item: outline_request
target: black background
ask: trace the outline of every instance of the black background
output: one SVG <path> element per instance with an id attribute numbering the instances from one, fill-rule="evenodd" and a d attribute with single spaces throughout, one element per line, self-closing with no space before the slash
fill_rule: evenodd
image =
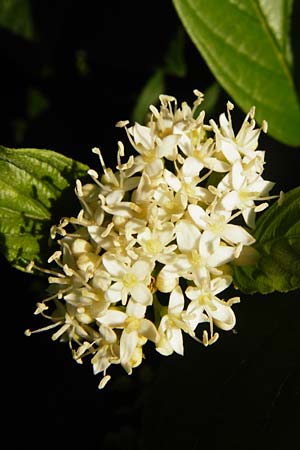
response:
<path id="1" fill-rule="evenodd" d="M 119 367 L 112 371 L 114 378 L 102 392 L 97 389 L 99 379 L 93 375 L 91 364 L 77 365 L 72 359 L 67 345 L 51 341 L 49 332 L 26 337 L 23 330 L 41 325 L 33 315 L 35 304 L 41 297 L 45 285 L 44 281 L 13 269 L 2 257 L 2 373 L 4 426 L 11 448 L 37 448 L 44 445 L 72 447 L 77 444 L 100 449 L 121 449 L 186 448 L 192 450 L 221 448 L 230 450 L 299 448 L 300 358 L 300 291 L 287 294 L 241 296 L 241 303 L 235 306 L 237 324 L 234 332 L 222 332 L 219 340 L 213 347 L 205 348 L 186 338 L 184 357 L 173 355 L 165 358 L 148 348 L 144 363 L 129 377 Z M 133 2 L 64 1 L 32 1 L 32 7 L 36 38 L 34 42 L 26 41 L 4 29 L 0 30 L 1 81 L 0 86 L 1 113 L 0 144 L 9 147 L 27 147 L 51 149 L 83 162 L 96 169 L 99 163 L 90 150 L 96 145 L 101 148 L 108 164 L 114 162 L 118 140 L 126 141 L 123 131 L 114 127 L 118 120 L 130 119 L 136 101 L 145 82 L 162 63 L 170 41 L 181 25 L 170 1 Z M 265 178 L 276 181 L 276 193 L 299 186 L 299 152 L 262 135 L 260 147 L 266 149 Z M 215 79 L 186 35 L 185 42 L 187 73 L 185 78 L 167 77 L 167 92 L 181 100 L 193 100 L 193 88 L 204 91 Z M 31 116 L 28 104 L 28 94 L 34 88 L 47 99 L 48 105 L 40 115 Z M 78 68 L 78 52 L 84 52 L 88 69 L 87 74 Z M 229 95 L 222 91 L 216 109 L 216 114 L 225 108 Z M 233 116 L 239 121 L 242 113 L 236 108 Z"/>

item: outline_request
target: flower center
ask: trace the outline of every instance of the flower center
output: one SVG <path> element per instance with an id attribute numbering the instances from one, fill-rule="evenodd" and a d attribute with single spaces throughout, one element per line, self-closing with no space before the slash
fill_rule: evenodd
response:
<path id="1" fill-rule="evenodd" d="M 151 239 L 150 239 L 145 242 L 145 246 L 148 253 L 153 254 L 157 254 L 161 251 L 162 247 L 161 242 L 157 239 L 153 238 Z"/>
<path id="2" fill-rule="evenodd" d="M 156 153 L 156 149 L 155 148 L 148 151 L 143 154 L 143 160 L 147 163 L 149 164 L 153 162 L 157 157 Z"/>
<path id="3" fill-rule="evenodd" d="M 198 297 L 198 301 L 201 306 L 204 306 L 210 303 L 210 292 L 204 292 Z"/>
<path id="4" fill-rule="evenodd" d="M 125 328 L 127 333 L 133 332 L 138 330 L 140 326 L 140 320 L 133 316 L 129 316 L 125 321 Z"/>
<path id="5" fill-rule="evenodd" d="M 222 234 L 224 230 L 224 227 L 226 223 L 224 217 L 220 216 L 210 224 L 209 229 L 211 231 L 215 234 L 218 235 Z"/>
<path id="6" fill-rule="evenodd" d="M 124 276 L 122 282 L 123 280 L 123 285 L 128 289 L 132 288 L 133 287 L 137 284 L 138 281 L 136 275 L 133 273 L 129 272 Z"/>
<path id="7" fill-rule="evenodd" d="M 199 253 L 196 249 L 193 249 L 189 255 L 189 260 L 192 266 L 197 267 L 199 267 L 202 263 L 202 259 Z"/>

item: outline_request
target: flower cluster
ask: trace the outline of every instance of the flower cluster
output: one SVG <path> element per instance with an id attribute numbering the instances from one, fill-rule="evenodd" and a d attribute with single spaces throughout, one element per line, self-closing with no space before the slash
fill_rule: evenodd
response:
<path id="1" fill-rule="evenodd" d="M 196 99 L 191 107 L 185 102 L 178 107 L 175 97 L 160 95 L 160 109 L 150 105 L 150 117 L 147 125 L 120 122 L 116 125 L 125 129 L 133 154 L 125 159 L 124 145 L 119 141 L 116 170 L 106 167 L 99 148 L 92 149 L 99 157 L 102 168 L 101 177 L 95 170 L 88 170 L 92 182 L 84 185 L 78 179 L 75 191 L 82 207 L 77 217 L 63 218 L 59 224 L 51 228 L 51 238 L 56 239 L 60 247 L 49 259 L 49 263 L 56 262 L 58 270 L 49 270 L 49 297 L 37 305 L 36 313 L 47 317 L 53 323 L 41 329 L 57 328 L 51 338 L 69 341 L 75 361 L 82 362 L 83 356 L 90 355 L 94 373 L 103 375 L 98 387 L 103 387 L 110 378 L 107 372 L 111 364 L 119 364 L 129 373 L 143 361 L 145 343 L 150 340 L 161 355 L 184 354 L 183 332 L 206 346 L 216 341 L 218 334 L 214 329 L 231 330 L 235 325 L 235 315 L 231 306 L 240 300 L 238 296 L 225 300 L 218 295 L 232 284 L 232 275 L 230 262 L 238 258 L 245 246 L 251 246 L 255 240 L 249 231 L 254 226 L 256 213 L 268 206 L 269 192 L 274 184 L 263 179 L 264 151 L 257 150 L 260 131 L 266 131 L 266 122 L 259 129 L 255 128 L 254 107 L 248 113 L 237 134 L 233 130 L 231 116 L 232 104 L 228 101 L 227 112 L 220 115 L 218 124 L 212 120 L 205 124 L 205 113 L 200 106 L 204 95 L 195 90 Z"/>

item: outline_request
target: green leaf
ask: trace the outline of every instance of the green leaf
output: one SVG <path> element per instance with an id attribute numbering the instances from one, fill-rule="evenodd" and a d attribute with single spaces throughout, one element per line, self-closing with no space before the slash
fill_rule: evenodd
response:
<path id="1" fill-rule="evenodd" d="M 300 107 L 292 72 L 289 36 L 290 18 L 292 6 L 291 0 L 177 0 L 173 0 L 175 8 L 187 32 L 221 86 L 225 89 L 242 110 L 248 112 L 251 106 L 256 106 L 256 118 L 260 124 L 264 118 L 269 123 L 269 135 L 290 146 L 298 146 L 300 142 Z"/>
<path id="2" fill-rule="evenodd" d="M 45 262 L 49 256 L 48 242 L 50 227 L 58 222 L 61 217 L 71 215 L 76 201 L 74 190 L 75 179 L 85 177 L 88 167 L 83 164 L 50 150 L 34 149 L 11 149 L 0 146 L 0 249 L 9 262 L 18 269 L 23 270 L 32 259 L 38 262 Z"/>
<path id="3" fill-rule="evenodd" d="M 285 194 L 282 204 L 275 203 L 264 212 L 258 220 L 254 234 L 256 240 L 255 247 L 259 254 L 258 262 L 254 265 L 237 266 L 233 264 L 234 278 L 234 283 L 237 288 L 243 292 L 252 294 L 258 292 L 264 294 L 271 293 L 275 291 L 282 292 L 287 292 L 300 288 L 300 186 Z"/>
<path id="4" fill-rule="evenodd" d="M 14 33 L 24 38 L 29 39 L 33 39 L 33 22 L 30 4 L 29 0 L 1 0 L 0 5 L 0 26 L 8 29 Z"/>
<path id="5" fill-rule="evenodd" d="M 164 65 L 164 70 L 167 75 L 175 76 L 180 78 L 184 78 L 186 76 L 187 70 L 184 51 L 185 37 L 184 30 L 181 26 L 175 36 L 171 41 L 165 58 Z"/>
<path id="6" fill-rule="evenodd" d="M 165 85 L 164 80 L 164 74 L 162 69 L 157 69 L 151 77 L 147 81 L 145 85 L 140 93 L 137 101 L 132 113 L 132 120 L 140 123 L 144 123 L 146 118 L 147 113 L 149 110 L 149 105 L 153 104 L 154 105 L 159 101 L 159 95 L 163 93 Z"/>

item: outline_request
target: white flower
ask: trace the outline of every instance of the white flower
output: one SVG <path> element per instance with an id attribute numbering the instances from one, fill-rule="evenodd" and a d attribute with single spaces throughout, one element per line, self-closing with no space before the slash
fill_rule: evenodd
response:
<path id="1" fill-rule="evenodd" d="M 227 263 L 235 258 L 236 252 L 236 248 L 226 245 L 222 245 L 214 239 L 207 238 L 207 235 L 201 233 L 199 229 L 192 223 L 186 220 L 180 220 L 176 225 L 175 229 L 177 244 L 181 254 L 175 259 L 173 264 L 168 264 L 167 267 L 170 272 L 174 271 L 174 269 L 181 272 L 185 278 L 192 280 L 196 279 L 199 280 L 207 278 L 210 272 L 214 274 L 220 274 L 220 272 L 217 268 Z"/>
<path id="2" fill-rule="evenodd" d="M 152 302 L 152 294 L 149 288 L 151 280 L 151 273 L 153 269 L 153 264 L 149 261 L 140 259 L 131 265 L 126 262 L 117 259 L 115 255 L 111 253 L 107 253 L 102 256 L 103 265 L 110 275 L 112 280 L 114 281 L 105 293 L 105 298 L 110 302 L 115 303 L 121 300 L 123 305 L 126 304 L 128 296 L 131 295 L 133 300 L 144 305 L 150 305 Z"/>
<path id="3" fill-rule="evenodd" d="M 131 300 L 127 303 L 126 313 L 118 309 L 110 309 L 103 315 L 97 318 L 98 322 L 112 328 L 119 328 L 123 330 L 120 339 L 120 363 L 129 374 L 131 374 L 133 368 L 140 364 L 142 360 L 142 346 L 146 343 L 148 339 L 156 343 L 159 337 L 159 336 L 156 328 L 152 322 L 145 318 L 146 306 L 134 302 Z"/>
<path id="4" fill-rule="evenodd" d="M 188 202 L 187 196 L 181 191 L 175 192 L 165 183 L 161 183 L 155 191 L 153 197 L 157 204 L 158 208 L 157 213 L 159 219 L 163 222 L 171 221 L 173 223 L 180 219 L 184 215 Z"/>
<path id="5" fill-rule="evenodd" d="M 257 150 L 260 131 L 266 131 L 266 123 L 259 129 L 255 128 L 254 109 L 250 110 L 237 134 L 233 131 L 231 115 L 232 103 L 227 103 L 227 115 L 221 113 L 218 126 L 213 120 L 205 124 L 205 112 L 199 108 L 204 96 L 195 89 L 196 99 L 191 108 L 185 101 L 178 105 L 175 97 L 160 95 L 160 108 L 150 106 L 149 120 L 145 125 L 135 124 L 127 129 L 128 122 L 120 122 L 116 126 L 124 127 L 129 141 L 136 153 L 124 161 L 124 145 L 118 141 L 117 164 L 115 170 L 107 167 L 98 148 L 92 150 L 98 155 L 103 172 L 102 177 L 93 169 L 87 170 L 93 182 L 82 185 L 77 179 L 75 192 L 81 207 L 76 217 L 63 217 L 57 226 L 52 226 L 50 233 L 60 247 L 48 260 L 49 264 L 56 263 L 58 269 L 39 269 L 49 276 L 49 296 L 37 304 L 36 314 L 40 314 L 53 323 L 35 331 L 26 330 L 27 335 L 44 330 L 56 329 L 51 338 L 68 342 L 75 360 L 80 363 L 84 356 L 90 355 L 94 373 L 103 375 L 98 388 L 103 388 L 111 377 L 106 372 L 112 364 L 121 365 L 129 375 L 144 359 L 144 346 L 149 341 L 162 355 L 184 354 L 184 333 L 206 346 L 215 342 L 219 335 L 212 330 L 214 325 L 223 330 L 233 329 L 236 319 L 231 306 L 240 299 L 221 300 L 218 295 L 232 284 L 231 262 L 236 260 L 239 265 L 251 258 L 251 246 L 255 240 L 245 228 L 254 225 L 255 214 L 268 206 L 269 192 L 274 184 L 263 179 L 265 151 Z M 198 326 L 206 321 L 210 326 L 210 336 L 205 328 L 201 342 L 197 337 Z M 53 300 L 55 304 L 54 312 L 48 305 Z M 38 267 L 33 263 L 28 266 L 29 271 Z M 162 306 L 162 292 L 167 302 Z M 242 217 L 246 225 L 242 227 Z"/>
<path id="6" fill-rule="evenodd" d="M 171 155 L 176 147 L 178 139 L 176 136 L 172 135 L 167 136 L 160 139 L 153 131 L 153 127 L 143 126 L 137 123 L 128 130 L 127 134 L 132 145 L 139 154 L 139 156 L 135 157 L 134 164 L 132 168 L 128 170 L 127 175 L 130 176 L 137 172 L 144 171 L 151 177 L 156 177 L 160 175 L 164 167 L 163 157 Z"/>
<path id="7" fill-rule="evenodd" d="M 171 187 L 174 192 L 178 193 L 182 193 L 190 202 L 199 201 L 203 202 L 208 203 L 212 200 L 212 196 L 208 189 L 198 185 L 201 179 L 197 176 L 184 177 L 182 173 L 179 170 L 176 175 L 166 169 L 164 171 L 164 177 L 169 187 Z"/>
<path id="8" fill-rule="evenodd" d="M 274 183 L 265 180 L 259 175 L 249 181 L 246 174 L 244 174 L 243 169 L 239 161 L 237 161 L 233 166 L 231 172 L 231 190 L 230 190 L 224 194 L 220 201 L 219 208 L 226 211 L 240 210 L 246 223 L 249 227 L 253 228 L 255 224 L 255 212 L 261 209 L 259 204 L 258 210 L 255 202 L 262 200 L 269 199 L 268 194 L 274 185 Z M 269 206 L 265 202 L 262 207 Z"/>
<path id="9" fill-rule="evenodd" d="M 261 129 L 255 129 L 255 122 L 253 118 L 255 111 L 253 107 L 246 116 L 242 125 L 236 137 L 232 125 L 232 121 L 230 112 L 233 108 L 233 106 L 229 101 L 227 107 L 227 112 L 228 118 L 223 112 L 220 116 L 220 130 L 217 126 L 214 120 L 210 120 L 210 122 L 216 135 L 216 148 L 222 152 L 226 158 L 231 164 L 240 159 L 242 155 L 252 156 L 258 145 L 258 139 L 262 129 L 265 133 L 267 130 L 267 123 L 264 121 Z"/>
<path id="10" fill-rule="evenodd" d="M 218 172 L 226 172 L 230 169 L 230 165 L 226 162 L 219 159 L 213 156 L 215 149 L 215 144 L 213 139 L 210 138 L 196 147 L 195 148 L 191 140 L 190 143 L 190 149 L 185 148 L 185 152 L 189 155 L 184 161 L 182 168 L 182 174 L 185 178 L 190 177 L 198 176 L 201 170 L 205 168 Z"/>
<path id="11" fill-rule="evenodd" d="M 136 250 L 139 255 L 150 258 L 153 262 L 156 260 L 163 263 L 165 254 L 169 254 L 174 251 L 178 246 L 174 245 L 167 246 L 174 238 L 174 225 L 171 223 L 164 223 L 160 229 L 155 230 L 145 227 L 143 231 L 137 235 L 137 242 L 140 244 L 141 248 Z"/>
<path id="12" fill-rule="evenodd" d="M 204 280 L 197 286 L 193 287 L 191 286 L 186 289 L 186 295 L 191 301 L 187 308 L 187 312 L 190 316 L 194 314 L 194 326 L 196 326 L 202 322 L 203 312 L 205 312 L 210 320 L 221 329 L 225 330 L 229 330 L 233 328 L 236 322 L 235 315 L 231 308 L 232 303 L 238 301 L 237 297 L 231 300 L 233 301 L 226 302 L 219 299 L 216 295 L 226 289 L 231 283 L 231 278 L 223 276 L 224 277 L 217 277 L 211 280 Z"/>
<path id="13" fill-rule="evenodd" d="M 167 314 L 162 317 L 158 330 L 160 334 L 160 339 L 156 346 L 156 350 L 161 354 L 168 355 L 174 351 L 182 356 L 184 352 L 182 330 L 190 335 L 190 336 L 195 337 L 194 332 L 183 319 L 184 301 L 184 296 L 180 287 L 177 285 L 170 295 Z"/>
<path id="14" fill-rule="evenodd" d="M 231 211 L 223 210 L 209 214 L 201 207 L 198 205 L 189 205 L 188 211 L 194 223 L 198 226 L 200 230 L 204 230 L 203 235 L 204 239 L 208 240 L 221 239 L 230 245 L 240 244 L 246 245 L 250 245 L 255 242 L 255 238 L 248 233 L 242 226 L 228 223 L 232 219 Z"/>

